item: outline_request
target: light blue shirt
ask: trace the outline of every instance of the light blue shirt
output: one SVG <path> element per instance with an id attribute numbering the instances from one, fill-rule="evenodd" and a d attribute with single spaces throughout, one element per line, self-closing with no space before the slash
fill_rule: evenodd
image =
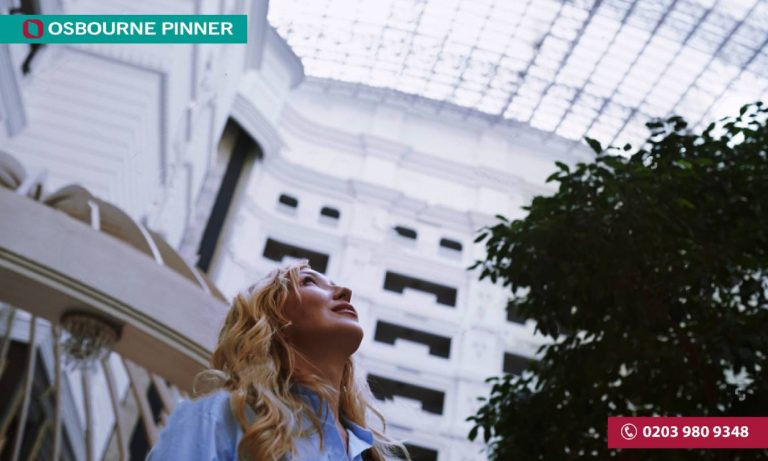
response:
<path id="1" fill-rule="evenodd" d="M 220 390 L 195 400 L 182 402 L 171 415 L 165 428 L 161 433 L 158 442 L 149 454 L 147 461 L 173 460 L 194 461 L 237 461 L 237 447 L 243 433 L 230 408 L 228 391 Z M 343 418 L 341 423 L 346 429 L 348 437 L 348 452 L 344 446 L 331 411 L 324 411 L 326 417 L 323 423 L 323 449 L 321 453 L 319 434 L 315 433 L 308 437 L 294 441 L 298 456 L 291 458 L 289 454 L 283 459 L 294 461 L 363 461 L 363 453 L 373 445 L 373 433 Z M 297 390 L 320 415 L 320 398 L 313 392 L 304 388 Z"/>

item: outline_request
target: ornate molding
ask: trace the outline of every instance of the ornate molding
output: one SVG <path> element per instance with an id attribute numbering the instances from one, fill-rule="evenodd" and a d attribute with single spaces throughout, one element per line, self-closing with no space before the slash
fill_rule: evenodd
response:
<path id="1" fill-rule="evenodd" d="M 263 152 L 265 159 L 271 157 L 279 155 L 285 144 L 280 134 L 270 120 L 266 118 L 258 108 L 242 93 L 238 93 L 235 97 L 231 111 L 230 116 L 237 121 L 242 128 L 258 143 Z"/>
<path id="2" fill-rule="evenodd" d="M 539 193 L 547 193 L 544 188 L 525 179 L 524 177 L 487 167 L 458 162 L 415 150 L 406 144 L 369 134 L 353 134 L 334 127 L 321 124 L 304 116 L 289 105 L 283 109 L 279 122 L 279 128 L 286 133 L 306 142 L 363 156 L 370 155 L 376 157 L 398 162 L 402 167 L 429 174 L 453 182 L 473 187 L 480 185 L 488 185 L 508 193 L 518 192 L 521 188 Z M 526 142 L 521 145 L 528 148 L 534 145 Z"/>
<path id="3" fill-rule="evenodd" d="M 9 191 L 0 189 L 0 215 L 10 217 L 0 221 L 0 299 L 56 323 L 71 308 L 94 313 L 122 327 L 122 335 L 115 347 L 116 351 L 130 360 L 164 377 L 185 390 L 191 390 L 194 376 L 206 367 L 210 353 L 216 341 L 216 324 L 222 322 L 227 305 L 201 292 L 198 286 L 129 246 L 57 211 Z"/>
<path id="4" fill-rule="evenodd" d="M 25 110 L 19 82 L 19 72 L 13 67 L 13 60 L 11 55 L 10 44 L 0 44 L 0 115 L 3 120 L 8 136 L 13 137 L 24 129 L 27 123 Z"/>

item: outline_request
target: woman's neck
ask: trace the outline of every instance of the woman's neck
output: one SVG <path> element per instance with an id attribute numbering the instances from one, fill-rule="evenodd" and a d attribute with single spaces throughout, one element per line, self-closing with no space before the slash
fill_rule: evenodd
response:
<path id="1" fill-rule="evenodd" d="M 339 413 L 339 396 L 341 392 L 343 374 L 346 363 L 346 359 L 341 359 L 337 357 L 320 356 L 297 355 L 296 364 L 296 369 L 302 374 L 315 374 L 327 384 L 332 387 L 335 392 L 329 396 L 328 404 L 333 414 L 336 421 L 340 424 Z"/>

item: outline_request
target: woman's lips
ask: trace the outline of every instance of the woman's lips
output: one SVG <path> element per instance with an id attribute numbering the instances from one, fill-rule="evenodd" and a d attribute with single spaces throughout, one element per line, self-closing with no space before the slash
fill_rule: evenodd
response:
<path id="1" fill-rule="evenodd" d="M 333 312 L 349 314 L 353 315 L 357 318 L 357 313 L 353 306 L 351 304 L 347 303 L 343 303 L 336 306 L 332 309 Z"/>

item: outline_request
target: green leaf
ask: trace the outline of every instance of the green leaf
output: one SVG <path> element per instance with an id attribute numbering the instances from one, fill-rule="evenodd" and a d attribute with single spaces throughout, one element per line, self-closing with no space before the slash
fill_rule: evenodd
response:
<path id="1" fill-rule="evenodd" d="M 545 182 L 548 183 L 553 181 L 559 179 L 561 173 L 560 171 L 556 171 L 546 178 Z"/>
<path id="2" fill-rule="evenodd" d="M 686 199 L 682 198 L 678 198 L 676 201 L 678 204 L 684 207 L 691 209 L 696 209 L 696 206 L 691 202 Z"/>
<path id="3" fill-rule="evenodd" d="M 592 138 L 587 137 L 583 138 L 596 154 L 600 154 L 604 151 L 600 143 L 596 140 Z"/>
<path id="4" fill-rule="evenodd" d="M 751 106 L 751 104 L 746 104 L 742 106 L 739 111 L 739 115 L 742 116 L 748 111 Z"/>
<path id="5" fill-rule="evenodd" d="M 482 274 L 498 282 L 509 302 L 496 306 L 523 312 L 543 339 L 525 377 L 489 379 L 490 389 L 476 414 L 477 439 L 483 429 L 492 460 L 525 459 L 611 459 L 612 453 L 590 428 L 601 434 L 606 414 L 649 415 L 744 415 L 766 413 L 768 406 L 768 382 L 765 378 L 768 322 L 768 251 L 768 211 L 768 111 L 751 108 L 744 113 L 744 121 L 731 117 L 721 124 L 703 124 L 719 134 L 716 139 L 688 128 L 684 119 L 676 116 L 648 122 L 653 133 L 630 155 L 596 149 L 602 153 L 586 163 L 558 170 L 559 189 L 550 195 L 531 198 L 524 217 L 489 228 Z M 724 367 L 745 368 L 751 376 L 750 395 L 743 403 L 723 381 Z M 715 451 L 680 451 L 664 459 L 679 461 L 720 461 Z M 768 460 L 763 453 L 754 458 Z"/>

